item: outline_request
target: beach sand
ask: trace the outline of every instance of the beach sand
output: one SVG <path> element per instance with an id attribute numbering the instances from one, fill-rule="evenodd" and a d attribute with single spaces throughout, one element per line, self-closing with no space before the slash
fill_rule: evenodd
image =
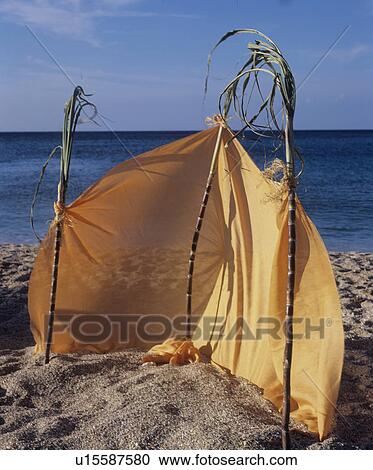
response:
<path id="1" fill-rule="evenodd" d="M 263 398 L 259 389 L 245 380 L 222 373 L 210 365 L 200 364 L 181 367 L 141 365 L 141 351 L 132 351 L 102 355 L 86 354 L 55 357 L 48 366 L 43 366 L 42 357 L 33 355 L 33 339 L 29 330 L 27 307 L 27 284 L 37 249 L 31 245 L 0 245 L 0 449 L 249 449 L 280 449 L 280 415 L 269 402 Z M 294 449 L 372 449 L 373 413 L 373 340 L 373 295 L 372 290 L 373 254 L 345 253 L 330 253 L 342 301 L 346 338 L 345 363 L 335 425 L 330 437 L 321 443 L 301 425 L 292 423 Z"/>

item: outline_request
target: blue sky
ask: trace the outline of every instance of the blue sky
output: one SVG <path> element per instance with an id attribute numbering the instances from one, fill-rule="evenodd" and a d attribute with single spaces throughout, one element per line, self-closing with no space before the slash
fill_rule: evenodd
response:
<path id="1" fill-rule="evenodd" d="M 0 92 L 1 106 L 0 129 L 4 131 L 37 130 L 60 130 L 64 102 L 71 93 L 73 87 L 24 25 L 28 25 L 76 83 L 82 84 L 86 91 L 94 93 L 94 100 L 102 114 L 110 119 L 110 126 L 118 130 L 158 130 L 199 129 L 203 127 L 205 116 L 214 114 L 219 92 L 232 75 L 238 60 L 245 58 L 245 38 L 227 44 L 217 53 L 212 72 L 212 79 L 207 100 L 203 105 L 203 86 L 208 52 L 219 37 L 229 29 L 251 27 L 262 30 L 276 41 L 287 57 L 298 84 L 311 72 L 299 90 L 295 126 L 299 129 L 326 129 L 373 128 L 373 0 L 357 0 L 353 2 L 342 0 L 269 0 L 265 2 L 240 0 L 0 0 L 0 39 L 2 46 L 0 54 Z M 345 28 L 349 29 L 315 70 L 315 65 Z"/>

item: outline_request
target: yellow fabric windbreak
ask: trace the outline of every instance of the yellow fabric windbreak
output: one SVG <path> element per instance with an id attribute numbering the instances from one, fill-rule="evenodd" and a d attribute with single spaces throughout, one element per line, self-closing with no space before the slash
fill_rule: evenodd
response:
<path id="1" fill-rule="evenodd" d="M 135 347 L 147 350 L 168 338 L 181 337 L 185 330 L 186 290 L 189 251 L 218 133 L 217 126 L 143 154 L 116 166 L 65 209 L 56 306 L 56 317 L 52 351 L 62 353 L 84 350 L 103 352 Z M 223 129 L 216 173 L 200 237 L 196 258 L 193 288 L 194 343 L 185 347 L 174 361 L 187 362 L 188 353 L 197 361 L 201 356 L 262 387 L 265 395 L 279 409 L 282 404 L 282 367 L 284 343 L 283 321 L 285 315 L 287 272 L 287 201 L 278 191 L 275 184 L 266 179 L 236 139 L 228 143 L 232 136 L 231 130 Z M 292 416 L 308 425 L 309 429 L 324 438 L 330 429 L 338 393 L 343 359 L 343 333 L 339 300 L 328 255 L 320 236 L 298 201 L 297 206 L 297 236 L 293 366 L 291 378 L 292 394 Z M 45 349 L 47 316 L 49 308 L 54 231 L 52 226 L 40 248 L 31 278 L 29 290 L 29 311 L 37 352 Z M 180 345 L 170 342 L 165 347 L 172 356 Z"/>

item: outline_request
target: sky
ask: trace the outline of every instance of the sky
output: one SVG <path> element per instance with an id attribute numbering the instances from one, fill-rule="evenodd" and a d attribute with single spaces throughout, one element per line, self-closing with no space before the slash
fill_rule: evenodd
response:
<path id="1" fill-rule="evenodd" d="M 205 117 L 216 113 L 219 94 L 233 76 L 238 64 L 247 56 L 245 37 L 225 43 L 214 57 L 208 94 L 204 101 L 203 93 L 208 51 L 226 31 L 238 28 L 255 28 L 267 34 L 279 45 L 291 66 L 298 86 L 295 129 L 373 129 L 373 0 L 269 0 L 265 2 L 240 0 L 0 0 L 0 98 L 1 102 L 0 131 L 52 131 L 61 129 L 64 104 L 72 93 L 73 83 L 82 85 L 86 92 L 95 94 L 92 98 L 109 127 L 116 130 L 195 130 L 203 128 Z M 84 130 L 106 130 L 105 126 L 98 128 L 88 123 Z"/>

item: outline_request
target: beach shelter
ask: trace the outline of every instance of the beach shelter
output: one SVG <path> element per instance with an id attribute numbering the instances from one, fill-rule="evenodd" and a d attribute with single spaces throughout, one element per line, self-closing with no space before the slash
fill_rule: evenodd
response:
<path id="1" fill-rule="evenodd" d="M 200 356 L 258 385 L 277 408 L 281 408 L 283 392 L 283 371 L 282 366 L 285 337 L 282 325 L 285 316 L 288 244 L 288 194 L 279 191 L 279 185 L 261 172 L 227 126 L 217 120 L 214 126 L 140 155 L 116 166 L 69 205 L 58 209 L 58 220 L 62 225 L 58 288 L 55 303 L 55 326 L 51 348 L 56 353 L 91 351 L 102 353 L 136 347 L 145 350 L 184 331 L 186 285 L 191 240 L 214 154 L 216 159 L 216 172 L 204 218 L 194 268 L 192 318 L 192 340 Z M 291 408 L 293 417 L 302 421 L 323 439 L 329 432 L 337 399 L 343 358 L 343 337 L 340 306 L 335 281 L 326 249 L 314 225 L 297 199 L 296 225 L 297 237 Z M 29 293 L 29 313 L 37 351 L 45 350 L 47 314 L 49 309 L 55 233 L 53 224 L 41 245 L 30 280 Z"/>

